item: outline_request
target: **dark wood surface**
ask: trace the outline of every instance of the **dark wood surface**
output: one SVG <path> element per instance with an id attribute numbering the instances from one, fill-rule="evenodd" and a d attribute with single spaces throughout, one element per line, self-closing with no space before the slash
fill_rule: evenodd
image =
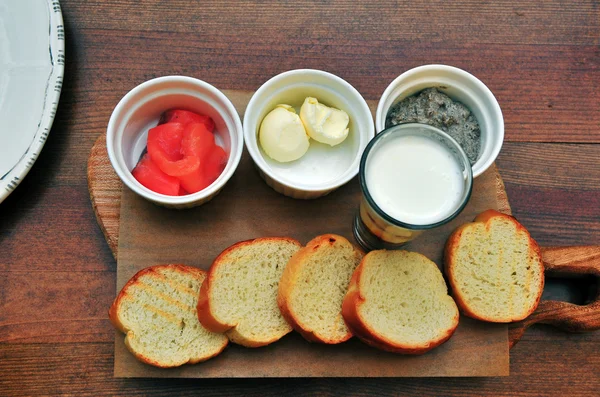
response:
<path id="1" fill-rule="evenodd" d="M 511 352 L 511 376 L 506 378 L 460 379 L 364 379 L 193 381 L 112 379 L 114 334 L 105 314 L 115 294 L 115 262 L 94 217 L 87 190 L 86 161 L 95 139 L 104 131 L 113 107 L 128 90 L 147 79 L 165 74 L 183 74 L 201 78 L 223 89 L 253 90 L 272 75 L 291 68 L 308 67 L 328 70 L 346 79 L 368 99 L 376 99 L 395 76 L 412 67 L 428 63 L 446 63 L 469 70 L 486 83 L 498 97 L 506 122 L 506 141 L 497 163 L 506 185 L 513 213 L 543 246 L 600 245 L 600 5 L 598 1 L 400 2 L 282 2 L 275 4 L 174 1 L 62 1 L 67 39 L 67 59 L 65 81 L 55 124 L 45 147 L 28 177 L 0 207 L 0 395 L 229 395 L 295 395 L 312 394 L 335 395 L 597 395 L 600 390 L 600 333 L 570 334 L 545 326 L 533 326 Z M 588 280 L 548 280 L 544 297 L 581 303 L 592 293 Z"/>

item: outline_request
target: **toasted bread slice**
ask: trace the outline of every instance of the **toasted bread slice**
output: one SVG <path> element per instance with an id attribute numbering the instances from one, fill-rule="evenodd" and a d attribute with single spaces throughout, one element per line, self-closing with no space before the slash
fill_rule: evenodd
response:
<path id="1" fill-rule="evenodd" d="M 355 335 L 368 344 L 383 350 L 399 353 L 412 354 L 422 354 L 447 341 L 458 326 L 459 314 L 456 304 L 448 294 L 446 285 L 442 275 L 436 264 L 420 254 L 412 252 L 379 250 L 368 253 L 354 272 L 346 295 L 343 302 L 342 314 L 349 328 Z"/>
<path id="2" fill-rule="evenodd" d="M 448 239 L 445 249 L 445 268 L 454 298 L 462 312 L 470 317 L 489 322 L 507 323 L 524 319 L 536 309 L 542 295 L 544 284 L 544 268 L 539 247 L 525 228 L 512 217 L 489 209 L 476 217 L 474 222 L 463 225 L 456 229 Z"/>
<path id="3" fill-rule="evenodd" d="M 343 237 L 332 234 L 326 234 L 315 238 L 293 256 L 286 267 L 279 285 L 278 304 L 282 314 L 294 329 L 310 341 L 332 344 L 340 343 L 349 339 L 352 335 L 345 324 L 341 314 L 342 302 L 354 270 L 358 265 L 364 254 Z"/>
<path id="4" fill-rule="evenodd" d="M 299 242 L 290 238 L 275 238 L 261 238 L 237 243 L 223 251 L 215 260 L 211 266 L 208 276 L 201 289 L 198 305 L 198 318 L 205 327 L 216 332 L 225 332 L 232 342 L 249 347 L 257 347 L 266 345 L 276 341 L 291 331 L 291 327 L 282 316 L 277 305 L 277 292 L 281 276 L 288 261 L 302 247 Z"/>
<path id="5" fill-rule="evenodd" d="M 181 265 L 158 265 L 141 270 L 128 281 L 116 298 L 109 311 L 109 319 L 117 329 L 126 334 L 125 343 L 132 354 L 142 362 L 159 367 L 175 367 L 187 363 L 195 363 L 209 359 L 217 355 L 226 347 L 228 340 L 225 335 L 208 331 L 198 321 L 196 313 L 198 294 L 206 273 L 197 268 Z"/>

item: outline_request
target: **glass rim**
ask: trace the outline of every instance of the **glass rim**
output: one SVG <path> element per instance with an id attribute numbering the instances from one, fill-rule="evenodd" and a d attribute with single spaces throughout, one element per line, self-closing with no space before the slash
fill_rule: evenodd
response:
<path id="1" fill-rule="evenodd" d="M 472 193 L 473 185 L 473 178 L 472 167 L 466 154 L 458 142 L 445 132 L 438 128 L 427 124 L 417 123 L 406 123 L 389 127 L 378 133 L 368 144 L 362 154 L 359 169 L 359 182 L 363 196 L 376 213 L 388 222 L 396 226 L 411 230 L 425 230 L 435 228 L 448 223 L 461 213 L 469 201 Z M 462 159 L 467 171 L 467 180 L 468 186 L 461 203 L 453 213 L 438 222 L 422 225 L 417 225 L 403 222 L 392 217 L 382 210 L 376 203 L 372 197 L 367 186 L 365 174 L 366 164 L 369 154 L 378 141 L 384 137 L 395 133 L 405 131 L 414 128 L 424 128 L 431 131 L 450 143 L 459 154 Z"/>

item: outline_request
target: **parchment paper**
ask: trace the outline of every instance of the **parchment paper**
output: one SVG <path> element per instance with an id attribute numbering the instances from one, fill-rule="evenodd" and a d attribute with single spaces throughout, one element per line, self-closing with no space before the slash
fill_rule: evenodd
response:
<path id="1" fill-rule="evenodd" d="M 357 178 L 326 197 L 310 201 L 294 200 L 278 194 L 266 185 L 254 168 L 246 152 L 237 171 L 221 193 L 209 203 L 191 210 L 175 210 L 158 207 L 137 196 L 124 187 L 122 193 L 117 275 L 117 286 L 119 291 L 127 280 L 142 268 L 163 263 L 182 263 L 208 269 L 213 259 L 224 249 L 236 242 L 263 236 L 290 236 L 304 243 L 322 233 L 337 233 L 353 241 L 352 220 L 359 203 L 360 192 Z M 114 372 L 116 377 L 175 377 L 192 378 L 233 377 L 393 377 L 458 376 L 506 376 L 509 372 L 509 357 L 506 325 L 489 324 L 461 317 L 457 332 L 447 343 L 421 356 L 404 356 L 378 351 L 354 339 L 340 345 L 330 346 L 309 343 L 294 333 L 267 347 L 252 349 L 230 344 L 221 355 L 206 362 L 168 370 L 151 367 L 136 360 L 124 346 L 122 333 L 116 334 Z M 467 207 L 454 221 L 442 228 L 425 233 L 404 248 L 423 253 L 440 265 L 444 243 L 450 232 L 460 224 L 472 220 L 478 212 L 491 208 L 497 209 L 495 176 L 497 171 L 493 167 L 475 180 L 473 195 Z"/>

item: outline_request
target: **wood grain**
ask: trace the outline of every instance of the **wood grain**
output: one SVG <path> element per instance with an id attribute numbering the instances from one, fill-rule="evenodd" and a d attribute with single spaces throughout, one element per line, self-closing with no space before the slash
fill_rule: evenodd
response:
<path id="1" fill-rule="evenodd" d="M 253 2 L 191 1 L 61 0 L 67 40 L 66 76 L 55 122 L 42 154 L 27 177 L 0 207 L 0 395 L 209 395 L 366 395 L 592 396 L 600 391 L 600 333 L 571 334 L 543 325 L 531 327 L 511 352 L 511 377 L 468 380 L 411 379 L 345 380 L 219 381 L 121 380 L 112 378 L 113 329 L 107 320 L 95 320 L 106 311 L 115 295 L 116 264 L 91 211 L 85 168 L 93 143 L 104 132 L 113 107 L 130 88 L 154 76 L 179 73 L 201 78 L 221 88 L 253 90 L 273 75 L 291 68 L 310 67 L 324 69 L 344 77 L 367 98 L 376 99 L 392 79 L 408 68 L 427 63 L 446 63 L 468 69 L 490 87 L 500 102 L 506 123 L 506 140 L 498 162 L 514 213 L 543 246 L 600 245 L 599 189 L 600 145 L 578 144 L 599 142 L 600 5 L 598 0 L 526 2 L 510 0 L 488 1 L 341 1 Z M 583 303 L 591 284 L 585 279 L 549 279 L 543 298 Z M 30 310 L 24 323 L 19 297 L 44 308 L 38 313 Z M 91 294 L 83 305 L 76 302 L 81 293 Z M 59 273 L 75 271 L 69 279 Z M 55 277 L 36 277 L 56 273 Z"/>
<path id="2" fill-rule="evenodd" d="M 496 164 L 501 170 L 511 202 L 519 202 L 519 206 L 513 206 L 513 215 L 529 229 L 541 246 L 600 245 L 600 216 L 598 210 L 600 206 L 600 145 L 511 143 L 505 144 Z"/>
<path id="3" fill-rule="evenodd" d="M 64 8 L 68 36 L 78 34 L 77 41 L 69 50 L 76 63 L 85 58 L 83 66 L 102 65 L 78 76 L 75 92 L 85 92 L 95 100 L 76 104 L 85 115 L 81 128 L 95 128 L 97 119 L 107 120 L 113 105 L 130 89 L 149 78 L 170 74 L 182 74 L 201 78 L 220 88 L 255 90 L 268 78 L 286 70 L 302 67 L 322 69 L 338 74 L 356 87 L 367 98 L 378 98 L 390 82 L 403 71 L 426 63 L 445 63 L 466 69 L 486 83 L 495 94 L 504 112 L 507 141 L 566 142 L 600 142 L 600 113 L 592 110 L 600 108 L 600 51 L 598 46 L 600 11 L 596 1 L 582 1 L 567 5 L 558 0 L 534 3 L 463 1 L 457 2 L 377 2 L 377 5 L 352 1 L 320 2 L 309 1 L 268 3 L 244 1 L 232 5 L 226 2 L 203 2 L 202 6 L 190 1 L 147 2 L 141 7 L 130 1 L 69 2 Z"/>
<path id="4" fill-rule="evenodd" d="M 489 43 L 558 44 L 597 44 L 597 3 L 588 1 L 575 3 L 566 8 L 562 2 L 555 0 L 535 4 L 519 3 L 503 0 L 492 3 L 468 0 L 461 0 L 451 4 L 441 0 L 428 1 L 425 5 L 407 1 L 380 1 L 376 4 L 354 2 L 349 0 L 323 3 L 306 0 L 299 0 L 292 2 L 260 2 L 244 0 L 232 4 L 216 1 L 204 1 L 201 7 L 186 0 L 172 0 L 167 3 L 156 3 L 146 7 L 138 7 L 135 3 L 119 0 L 93 0 L 85 4 L 76 2 L 62 9 L 65 15 L 76 14 L 86 27 L 99 27 L 115 30 L 139 30 L 151 32 L 161 32 L 204 33 L 203 29 L 224 34 L 242 41 L 247 36 L 270 39 L 266 32 L 290 35 L 303 34 L 296 36 L 298 40 L 339 38 L 343 32 L 347 40 L 360 39 L 365 41 L 403 39 L 414 41 L 474 43 L 484 39 Z M 463 24 L 463 29 L 453 29 L 452 34 L 440 35 L 440 30 Z M 91 7 L 102 12 L 86 13 Z M 229 29 L 232 25 L 236 27 L 235 32 Z M 342 15 L 346 18 L 331 18 Z M 427 24 L 421 23 L 426 18 Z"/>
<path id="5" fill-rule="evenodd" d="M 535 45 L 505 46 L 481 43 L 463 47 L 434 46 L 430 43 L 385 41 L 361 42 L 354 45 L 327 45 L 327 55 L 316 53 L 314 41 L 290 45 L 296 39 L 271 37 L 265 41 L 254 41 L 251 36 L 235 43 L 236 48 L 215 48 L 210 44 L 220 40 L 214 33 L 190 37 L 188 33 L 172 33 L 167 36 L 159 33 L 135 32 L 124 40 L 120 31 L 93 30 L 88 33 L 93 37 L 102 37 L 102 47 L 95 41 L 87 42 L 84 53 L 91 52 L 100 60 L 106 60 L 106 67 L 81 82 L 83 89 L 97 99 L 107 113 L 99 114 L 98 103 L 92 102 L 77 104 L 90 120 L 82 128 L 93 128 L 93 120 L 100 118 L 108 119 L 113 105 L 132 88 L 146 80 L 163 75 L 176 74 L 188 75 L 205 80 L 222 89 L 255 90 L 271 76 L 295 68 L 308 68 L 323 69 L 339 75 L 357 88 L 366 98 L 378 98 L 393 79 L 410 68 L 429 63 L 443 63 L 463 68 L 482 80 L 494 93 L 504 112 L 506 141 L 552 142 L 600 142 L 600 114 L 589 110 L 600 108 L 600 69 L 597 65 L 600 55 L 596 46 L 579 47 L 561 46 L 540 47 Z M 186 46 L 179 50 L 191 64 L 173 66 L 166 57 L 145 50 L 149 45 L 163 47 L 172 41 L 185 42 Z M 220 61 L 206 65 L 203 60 L 221 52 L 237 54 Z M 131 69 L 122 75 L 113 73 L 122 64 L 131 65 Z M 353 68 L 351 60 L 374 67 Z M 584 70 L 574 78 L 571 73 L 579 68 Z M 515 76 L 519 76 L 519 86 L 514 85 Z M 487 62 L 490 57 L 494 57 L 495 63 Z M 150 64 L 154 65 L 150 71 L 145 67 Z M 551 86 L 546 81 L 555 81 Z"/>
<path id="6" fill-rule="evenodd" d="M 600 288 L 597 288 L 596 293 L 589 298 L 590 302 L 584 305 L 576 305 L 571 303 L 549 300 L 542 300 L 534 313 L 524 320 L 511 326 L 509 330 L 509 344 L 511 349 L 518 342 L 528 327 L 536 323 L 549 324 L 570 332 L 587 332 L 600 330 Z M 542 249 L 542 254 L 546 276 L 560 276 L 564 277 L 583 276 L 591 276 L 595 278 L 596 286 L 600 286 L 600 246 L 580 247 L 559 247 Z"/>
<path id="7" fill-rule="evenodd" d="M 115 172 L 109 160 L 106 145 L 106 134 L 101 134 L 92 148 L 87 164 L 87 174 L 89 194 L 93 210 L 98 223 L 115 259 L 117 258 L 121 201 L 122 183 Z"/>
<path id="8" fill-rule="evenodd" d="M 333 396 L 338 395 L 364 397 L 371 396 L 463 396 L 467 395 L 486 396 L 596 396 L 600 381 L 597 369 L 600 365 L 600 345 L 597 341 L 574 338 L 564 339 L 560 341 L 560 355 L 550 349 L 539 349 L 540 343 L 520 343 L 517 347 L 520 353 L 511 359 L 511 377 L 450 379 L 442 378 L 412 379 L 408 378 L 344 379 L 337 378 L 311 379 L 268 379 L 264 380 L 222 379 L 133 379 L 113 378 L 113 343 L 55 343 L 12 345 L 0 345 L 0 388 L 4 395 L 27 396 L 54 395 L 101 396 L 163 396 L 167 395 L 180 396 L 231 396 L 235 395 L 254 396 L 274 395 L 279 396 Z M 577 377 L 572 377 L 573 363 L 582 363 L 577 369 Z M 548 373 L 547 368 L 556 368 L 558 372 Z M 581 359 L 581 352 L 586 352 L 586 359 Z M 53 379 L 48 379 L 48 373 L 53 373 Z"/>

